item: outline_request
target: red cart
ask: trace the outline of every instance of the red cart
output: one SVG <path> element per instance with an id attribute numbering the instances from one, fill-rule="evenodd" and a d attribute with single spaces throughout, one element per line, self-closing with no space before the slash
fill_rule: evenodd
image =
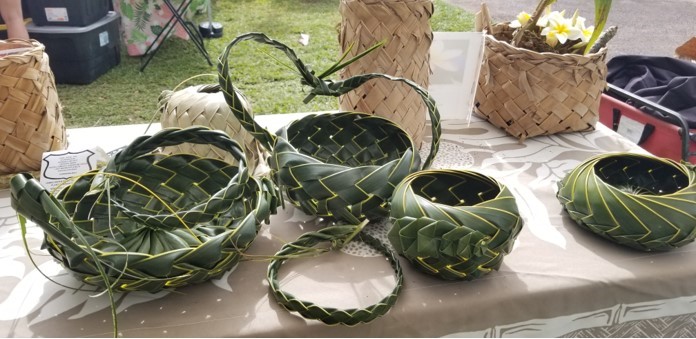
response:
<path id="1" fill-rule="evenodd" d="M 613 85 L 609 83 L 608 88 L 602 96 L 600 103 L 600 122 L 622 135 L 637 143 L 641 147 L 654 155 L 679 161 L 682 160 L 696 165 L 696 129 L 690 128 L 686 120 L 678 113 L 673 110 L 652 102 Z"/>

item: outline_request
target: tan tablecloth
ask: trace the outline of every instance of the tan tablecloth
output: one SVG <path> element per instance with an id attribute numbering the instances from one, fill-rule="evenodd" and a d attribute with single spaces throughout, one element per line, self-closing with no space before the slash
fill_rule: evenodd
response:
<path id="1" fill-rule="evenodd" d="M 601 125 L 597 131 L 534 138 L 522 144 L 487 123 L 474 118 L 471 123 L 457 120 L 445 121 L 443 145 L 433 167 L 473 169 L 495 177 L 512 188 L 525 222 L 514 249 L 505 259 L 500 270 L 472 282 L 447 282 L 415 271 L 403 258 L 405 281 L 400 298 L 388 314 L 370 323 L 352 327 L 328 326 L 316 321 L 308 321 L 280 307 L 269 293 L 265 277 L 267 264 L 261 257 L 274 254 L 285 241 L 291 241 L 304 232 L 318 229 L 323 223 L 291 207 L 282 208 L 262 229 L 248 253 L 262 256 L 250 258 L 221 279 L 171 292 L 118 294 L 119 333 L 127 337 L 176 336 L 214 337 L 239 336 L 353 337 L 372 336 L 560 336 L 573 331 L 579 335 L 616 333 L 602 329 L 592 332 L 595 327 L 623 324 L 640 320 L 696 313 L 696 252 L 696 246 L 688 245 L 673 252 L 648 254 L 617 246 L 579 228 L 564 213 L 555 197 L 556 183 L 566 172 L 591 155 L 613 151 L 637 150 L 634 145 Z M 10 206 L 9 190 L 2 190 L 0 197 L 0 336 L 46 336 L 53 337 L 110 336 L 112 328 L 107 297 L 93 292 L 73 291 L 47 280 L 27 259 L 15 213 Z M 288 261 L 281 271 L 281 285 L 300 297 L 326 306 L 343 307 L 365 307 L 376 301 L 393 288 L 394 278 L 387 261 L 358 244 L 353 244 L 341 252 L 334 252 L 310 259 Z M 108 151 L 144 131 L 142 125 L 70 130 L 71 146 L 100 144 Z M 28 228 L 29 245 L 41 271 L 55 281 L 79 288 L 79 283 L 39 247 L 42 236 L 39 228 L 31 224 Z M 370 232 L 384 238 L 389 225 L 385 219 L 366 226 Z M 283 124 L 282 118 L 260 117 L 267 124 Z"/>

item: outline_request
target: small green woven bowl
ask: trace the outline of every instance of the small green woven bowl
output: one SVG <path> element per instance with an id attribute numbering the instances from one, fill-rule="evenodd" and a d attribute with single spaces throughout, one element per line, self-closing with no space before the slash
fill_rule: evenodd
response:
<path id="1" fill-rule="evenodd" d="M 505 255 L 511 251 L 515 240 L 523 225 L 514 197 L 507 187 L 490 177 L 473 171 L 459 170 L 426 170 L 414 173 L 406 177 L 396 188 L 391 201 L 390 219 L 393 226 L 388 233 L 388 239 L 398 253 L 405 257 L 420 270 L 447 280 L 472 280 L 499 268 Z"/>
<path id="2" fill-rule="evenodd" d="M 661 251 L 673 249 L 692 242 L 696 237 L 696 174 L 693 166 L 649 155 L 626 153 L 601 154 L 586 160 L 571 171 L 559 182 L 557 197 L 569 215 L 579 226 L 613 242 L 643 251 Z"/>

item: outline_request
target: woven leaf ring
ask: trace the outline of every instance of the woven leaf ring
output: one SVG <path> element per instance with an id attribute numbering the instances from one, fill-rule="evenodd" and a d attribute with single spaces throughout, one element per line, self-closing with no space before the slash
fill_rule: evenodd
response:
<path id="1" fill-rule="evenodd" d="M 340 324 L 349 325 L 355 325 L 369 322 L 387 313 L 391 307 L 395 304 L 403 283 L 403 274 L 397 256 L 377 239 L 364 232 L 360 231 L 361 226 L 349 225 L 327 227 L 315 232 L 309 232 L 302 235 L 296 240 L 281 247 L 269 265 L 267 275 L 271 291 L 278 303 L 291 312 L 296 312 L 305 318 L 318 320 L 330 325 Z M 385 297 L 378 302 L 368 307 L 360 309 L 340 309 L 329 307 L 323 307 L 312 302 L 300 300 L 293 295 L 282 290 L 278 278 L 278 273 L 283 263 L 291 256 L 309 251 L 316 250 L 315 245 L 324 242 L 331 242 L 333 248 L 339 248 L 349 241 L 353 236 L 357 240 L 364 242 L 387 257 L 396 275 L 396 283 L 394 289 Z"/>

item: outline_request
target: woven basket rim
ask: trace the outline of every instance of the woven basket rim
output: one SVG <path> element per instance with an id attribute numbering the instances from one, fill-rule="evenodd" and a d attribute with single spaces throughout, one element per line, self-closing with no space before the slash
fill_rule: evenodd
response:
<path id="1" fill-rule="evenodd" d="M 603 57 L 607 52 L 607 47 L 603 47 L 597 52 L 584 55 L 571 53 L 540 52 L 521 47 L 514 46 L 508 42 L 498 39 L 491 33 L 484 29 L 483 32 L 487 41 L 491 41 L 499 44 L 509 51 L 524 52 L 533 55 L 541 57 L 556 59 L 565 59 L 569 58 L 586 59 L 595 59 Z M 493 26 L 508 27 L 507 23 L 498 23 Z"/>
<path id="2" fill-rule="evenodd" d="M 0 50 L 4 50 L 8 48 L 8 46 L 13 46 L 10 48 L 18 48 L 31 47 L 31 49 L 20 53 L 8 54 L 0 57 L 0 58 L 5 59 L 21 58 L 29 54 L 34 54 L 38 52 L 44 52 L 45 46 L 40 42 L 34 39 L 24 40 L 26 39 L 9 39 L 5 40 L 0 40 Z"/>
<path id="3" fill-rule="evenodd" d="M 672 159 L 653 156 L 651 155 L 628 152 L 621 152 L 617 153 L 602 154 L 588 159 L 585 163 L 590 165 L 590 170 L 595 178 L 604 185 L 616 189 L 616 185 L 608 181 L 598 173 L 597 166 L 603 161 L 614 159 L 635 159 L 638 161 L 655 164 L 661 164 L 667 167 L 671 167 L 688 181 L 689 177 L 689 170 L 687 166 Z M 687 185 L 673 192 L 662 194 L 640 194 L 640 196 L 663 197 L 668 197 L 678 195 L 686 190 L 691 188 L 695 184 L 687 184 Z M 635 196 L 635 194 L 621 191 L 620 194 L 628 196 Z"/>
<path id="4" fill-rule="evenodd" d="M 394 127 L 396 132 L 400 132 L 409 142 L 411 146 L 410 148 L 416 152 L 415 143 L 410 133 L 407 132 L 402 126 L 390 119 L 370 113 L 353 111 L 337 111 L 335 112 L 315 113 L 307 115 L 301 118 L 296 119 L 292 121 L 278 130 L 275 135 L 283 137 L 290 144 L 294 147 L 297 148 L 291 141 L 284 137 L 283 133 L 288 131 L 301 121 L 308 120 L 313 121 L 319 119 L 336 119 L 346 115 L 356 115 L 362 117 L 359 119 L 379 120 L 384 125 Z M 336 165 L 351 168 L 364 167 L 362 166 L 358 166 Z M 380 167 L 384 165 L 363 165 L 366 166 L 373 166 Z M 315 156 L 306 154 L 306 155 L 318 160 Z M 356 123 L 353 120 L 352 123 Z"/>
<path id="5" fill-rule="evenodd" d="M 494 198 L 488 199 L 478 202 L 475 204 L 455 206 L 447 203 L 439 202 L 430 202 L 433 204 L 451 207 L 454 208 L 468 208 L 500 197 L 504 193 L 506 186 L 494 177 L 484 173 L 483 172 L 470 169 L 427 169 L 414 172 L 405 177 L 400 184 L 408 187 L 412 187 L 417 179 L 423 176 L 429 176 L 450 175 L 462 178 L 470 178 L 479 177 L 486 181 L 493 186 L 497 186 L 497 192 Z M 414 194 L 421 196 L 418 192 L 414 192 Z"/>

